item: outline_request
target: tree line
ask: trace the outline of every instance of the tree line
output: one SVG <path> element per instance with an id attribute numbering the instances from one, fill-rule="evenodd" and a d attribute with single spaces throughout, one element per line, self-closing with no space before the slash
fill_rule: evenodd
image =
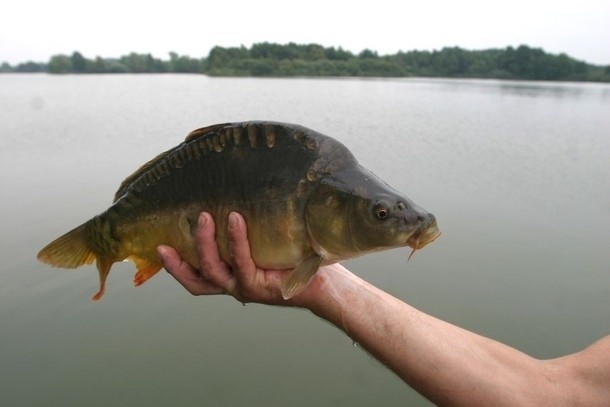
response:
<path id="1" fill-rule="evenodd" d="M 203 66 L 205 59 L 194 59 L 187 56 L 181 56 L 174 52 L 170 52 L 168 61 L 155 58 L 150 54 L 141 54 L 133 53 L 117 58 L 103 58 L 98 56 L 93 59 L 85 58 L 79 51 L 75 51 L 70 55 L 60 54 L 52 56 L 47 63 L 27 62 L 13 67 L 5 62 L 0 67 L 0 72 L 45 72 L 53 74 L 114 73 L 204 73 Z"/>
<path id="2" fill-rule="evenodd" d="M 47 63 L 27 62 L 14 67 L 4 62 L 0 67 L 0 72 L 46 72 L 54 74 L 81 73 L 196 73 L 214 76 L 247 76 L 270 77 L 313 76 L 396 77 L 420 76 L 425 77 L 474 78 L 574 81 L 597 81 L 610 82 L 610 66 L 598 66 L 574 59 L 565 54 L 550 54 L 539 48 L 534 48 L 524 45 L 514 48 L 480 50 L 470 51 L 455 46 L 432 51 L 411 51 L 381 56 L 375 51 L 366 49 L 356 54 L 339 47 L 324 47 L 318 44 L 281 44 L 265 42 L 254 44 L 250 47 L 213 47 L 206 58 L 195 58 L 170 52 L 167 60 L 156 58 L 149 54 L 132 53 L 118 58 L 85 58 L 78 50 L 69 55 L 53 55 Z"/>

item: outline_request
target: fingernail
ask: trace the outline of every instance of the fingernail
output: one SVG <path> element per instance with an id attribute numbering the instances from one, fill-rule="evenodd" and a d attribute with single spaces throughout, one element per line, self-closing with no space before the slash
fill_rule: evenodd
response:
<path id="1" fill-rule="evenodd" d="M 236 213 L 234 212 L 232 212 L 229 214 L 228 227 L 232 229 L 232 228 L 236 227 L 236 226 L 238 222 L 238 217 Z"/>
<path id="2" fill-rule="evenodd" d="M 157 248 L 157 254 L 162 263 L 165 263 L 166 250 L 165 246 L 159 245 Z"/>
<path id="3" fill-rule="evenodd" d="M 199 216 L 199 225 L 202 227 L 206 225 L 208 219 L 202 211 Z"/>

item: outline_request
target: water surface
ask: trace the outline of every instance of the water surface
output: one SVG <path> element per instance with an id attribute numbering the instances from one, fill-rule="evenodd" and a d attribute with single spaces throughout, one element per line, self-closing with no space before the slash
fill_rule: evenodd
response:
<path id="1" fill-rule="evenodd" d="M 425 401 L 333 327 L 306 311 L 241 304 L 227 297 L 192 298 L 164 272 L 136 290 L 131 284 L 135 268 L 130 264 L 114 265 L 104 300 L 93 304 L 89 299 L 97 289 L 97 272 L 91 267 L 70 271 L 50 268 L 35 261 L 36 252 L 47 242 L 107 208 L 119 183 L 145 161 L 180 142 L 191 129 L 220 122 L 265 119 L 299 123 L 342 140 L 367 167 L 436 216 L 444 236 L 406 263 L 407 249 L 382 253 L 349 262 L 347 266 L 360 276 L 426 312 L 501 341 L 539 358 L 549 358 L 575 351 L 610 332 L 610 87 L 606 85 L 463 80 L 229 79 L 190 75 L 141 75 L 93 76 L 0 75 L 0 249 L 3 261 L 0 270 L 0 405 L 9 406 L 208 405 L 350 405 L 428 405 Z"/>

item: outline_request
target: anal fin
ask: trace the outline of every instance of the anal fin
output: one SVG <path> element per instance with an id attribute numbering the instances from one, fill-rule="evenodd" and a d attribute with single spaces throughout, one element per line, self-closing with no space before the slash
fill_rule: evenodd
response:
<path id="1" fill-rule="evenodd" d="M 96 301 L 100 300 L 103 296 L 105 291 L 106 280 L 113 262 L 114 261 L 104 258 L 98 257 L 96 260 L 96 265 L 98 270 L 99 276 L 100 287 L 98 291 L 92 298 L 92 300 Z"/>
<path id="2" fill-rule="evenodd" d="M 290 272 L 283 282 L 281 288 L 283 299 L 290 299 L 305 289 L 314 275 L 317 271 L 322 261 L 322 257 L 316 254 L 313 254 L 300 263 L 295 269 Z"/>
<path id="3" fill-rule="evenodd" d="M 135 286 L 140 286 L 153 276 L 162 268 L 162 264 L 155 262 L 150 261 L 136 256 L 130 256 L 129 259 L 135 263 L 138 270 L 135 276 L 133 281 Z"/>

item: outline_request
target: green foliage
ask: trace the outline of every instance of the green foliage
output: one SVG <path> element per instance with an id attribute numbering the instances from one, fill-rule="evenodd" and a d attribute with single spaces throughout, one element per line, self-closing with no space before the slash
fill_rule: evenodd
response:
<path id="1" fill-rule="evenodd" d="M 103 58 L 98 56 L 93 59 L 88 59 L 82 56 L 79 52 L 75 51 L 70 57 L 63 55 L 56 55 L 51 58 L 47 66 L 47 72 L 56 74 L 75 73 L 163 73 L 167 72 L 186 73 L 203 73 L 204 59 L 194 59 L 187 56 L 181 56 L 174 52 L 170 52 L 170 59 L 167 61 L 155 58 L 150 54 L 140 54 L 132 52 L 117 59 Z"/>
<path id="2" fill-rule="evenodd" d="M 541 49 L 521 45 L 517 48 L 495 49 L 471 51 L 456 47 L 447 47 L 440 50 L 399 52 L 393 55 L 379 56 L 375 50 L 365 49 L 356 55 L 339 47 L 324 47 L 318 44 L 282 44 L 263 42 L 247 47 L 213 47 L 206 58 L 196 59 L 170 51 L 168 60 L 157 59 L 150 54 L 131 53 L 116 59 L 97 57 L 91 61 L 75 50 L 71 56 L 53 55 L 47 64 L 29 62 L 13 67 L 6 63 L 2 64 L 0 72 L 35 72 L 46 71 L 53 74 L 76 73 L 202 73 L 212 76 L 303 76 L 404 77 L 409 76 L 432 77 L 520 79 L 531 80 L 557 80 L 610 82 L 610 66 L 597 66 L 573 59 L 565 54 L 548 54 Z"/>
<path id="3" fill-rule="evenodd" d="M 509 73 L 512 77 L 535 80 L 580 80 L 585 79 L 587 75 L 588 67 L 584 62 L 577 61 L 564 54 L 556 55 L 546 54 L 542 49 L 532 48 L 522 45 L 515 50 L 511 47 L 507 48 L 506 52 L 500 56 L 498 63 L 499 67 Z"/>
<path id="4" fill-rule="evenodd" d="M 365 49 L 359 53 L 358 56 L 361 59 L 374 59 L 378 57 L 377 53 L 374 51 L 367 49 Z"/>
<path id="5" fill-rule="evenodd" d="M 439 77 L 519 79 L 542 80 L 583 80 L 610 81 L 610 74 L 601 67 L 590 65 L 573 59 L 564 54 L 558 55 L 547 54 L 540 49 L 530 48 L 523 45 L 515 49 L 509 46 L 506 50 L 494 49 L 479 51 L 469 51 L 458 47 L 444 48 L 439 51 L 412 51 L 381 57 L 374 50 L 366 49 L 355 55 L 340 48 L 325 48 L 316 44 L 308 44 L 302 45 L 291 43 L 284 45 L 265 42 L 256 44 L 249 49 L 242 47 L 214 47 L 207 58 L 204 73 L 213 76 L 357 76 L 394 77 L 416 76 Z"/>
<path id="6" fill-rule="evenodd" d="M 102 58 L 98 56 L 93 60 L 88 60 L 87 63 L 87 67 L 86 71 L 89 73 L 103 73 L 108 71 L 109 67 L 109 66 L 106 61 Z"/>
<path id="7" fill-rule="evenodd" d="M 46 69 L 46 65 L 43 63 L 29 61 L 27 62 L 18 64 L 12 71 L 22 73 L 31 73 L 44 72 Z M 3 65 L 2 72 L 10 72 L 3 69 L 11 68 Z"/>
<path id="8" fill-rule="evenodd" d="M 85 73 L 86 71 L 87 66 L 87 62 L 85 58 L 78 52 L 76 51 L 72 53 L 71 59 L 71 63 L 73 72 L 78 73 Z"/>
<path id="9" fill-rule="evenodd" d="M 204 59 L 194 59 L 187 56 L 180 56 L 174 52 L 170 52 L 170 56 L 169 69 L 170 72 L 185 73 L 203 73 Z"/>
<path id="10" fill-rule="evenodd" d="M 249 50 L 243 47 L 237 48 L 213 47 L 206 61 L 205 73 L 214 76 L 357 76 L 406 77 L 406 70 L 388 58 L 379 58 L 376 52 L 369 50 L 364 51 L 357 56 L 340 48 L 325 48 L 317 44 L 300 44 L 291 43 L 283 45 L 264 42 L 255 44 Z"/>
<path id="11" fill-rule="evenodd" d="M 69 73 L 73 72 L 72 63 L 71 59 L 65 55 L 55 55 L 50 58 L 48 65 L 48 73 L 60 74 Z"/>

